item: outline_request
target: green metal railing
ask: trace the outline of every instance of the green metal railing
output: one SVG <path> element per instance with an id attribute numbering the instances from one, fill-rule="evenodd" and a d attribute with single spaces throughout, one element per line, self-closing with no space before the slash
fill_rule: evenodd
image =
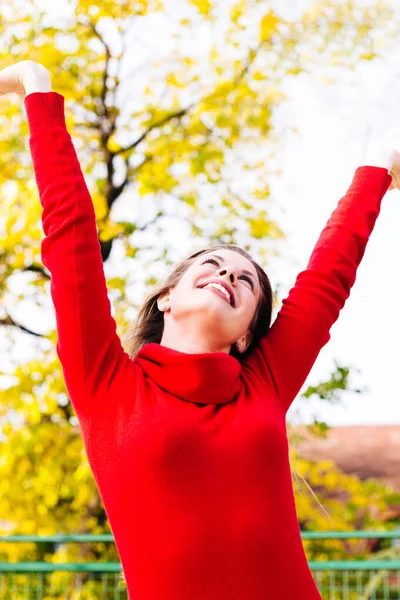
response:
<path id="1" fill-rule="evenodd" d="M 309 565 L 316 583 L 324 600 L 400 600 L 400 547 L 380 552 L 371 559 L 365 560 L 325 561 L 319 562 L 309 561 Z M 400 531 L 381 532 L 367 531 L 357 531 L 353 532 L 302 532 L 302 540 L 379 539 L 400 540 Z M 396 555 L 396 558 L 386 559 L 387 555 Z M 378 556 L 383 559 L 377 560 Z"/>
<path id="2" fill-rule="evenodd" d="M 55 563 L 54 562 L 0 562 L 0 600 L 128 600 L 126 587 L 121 577 L 121 564 L 116 562 Z M 314 578 L 324 600 L 400 600 L 400 543 L 399 546 L 379 553 L 370 560 L 308 561 Z M 104 542 L 109 543 L 115 542 L 112 534 L 91 535 L 87 534 L 70 535 L 30 536 L 17 535 L 0 536 L 0 543 L 12 543 L 27 542 L 64 544 L 69 542 L 84 543 Z M 400 531 L 384 532 L 361 531 L 357 532 L 302 532 L 302 540 L 386 539 L 391 540 L 400 540 Z M 383 557 L 389 554 L 398 556 L 389 560 Z"/>

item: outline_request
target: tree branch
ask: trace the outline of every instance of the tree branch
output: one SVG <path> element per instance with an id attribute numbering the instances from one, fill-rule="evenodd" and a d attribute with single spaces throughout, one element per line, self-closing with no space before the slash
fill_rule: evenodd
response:
<path id="1" fill-rule="evenodd" d="M 127 234 L 125 232 L 121 232 L 112 238 L 104 242 L 100 241 L 101 254 L 103 262 L 107 260 L 111 252 L 113 241 L 123 237 Z M 146 223 L 140 227 L 136 227 L 136 231 L 143 231 L 147 229 L 151 225 L 156 223 L 159 217 L 158 213 L 152 220 Z"/>
<path id="2" fill-rule="evenodd" d="M 42 338 L 47 338 L 48 336 L 47 335 L 38 333 L 31 330 L 18 323 L 8 314 L 7 314 L 5 318 L 0 319 L 0 327 L 1 325 L 8 326 L 12 326 L 17 328 L 26 333 L 28 333 L 34 336 Z"/>
<path id="3" fill-rule="evenodd" d="M 40 265 L 33 263 L 32 264 L 22 269 L 22 272 L 30 271 L 34 272 L 39 273 L 47 280 L 51 279 L 50 275 L 45 272 L 43 268 Z"/>
<path id="4" fill-rule="evenodd" d="M 105 130 L 101 120 L 98 123 L 100 131 L 107 172 L 105 196 L 107 200 L 108 211 L 106 217 L 108 217 L 110 210 L 114 203 L 122 193 L 130 181 L 132 174 L 137 172 L 145 163 L 153 159 L 153 156 L 146 156 L 144 161 L 133 170 L 129 169 L 128 159 L 124 160 L 127 168 L 125 179 L 118 187 L 113 184 L 113 176 L 115 171 L 114 164 L 114 158 L 137 147 L 153 130 L 161 127 L 174 119 L 181 120 L 195 106 L 200 104 L 204 99 L 204 97 L 182 109 L 164 117 L 158 121 L 154 122 L 142 135 L 129 145 L 121 148 L 115 151 L 110 151 L 107 147 L 108 141 L 116 127 L 117 112 L 115 110 L 111 116 L 105 104 L 106 90 L 107 92 L 106 83 L 111 52 L 108 46 L 91 21 L 89 25 L 96 36 L 104 46 L 106 53 L 106 62 L 103 80 L 103 85 L 100 99 L 102 103 L 103 113 L 108 123 L 109 127 Z M 246 63 L 234 81 L 234 85 L 238 85 L 240 81 L 247 73 L 258 52 L 260 45 L 257 48 L 250 51 L 248 59 Z M 103 262 L 109 257 L 114 239 L 116 239 L 124 235 L 122 232 L 115 237 L 105 242 L 100 241 L 101 251 Z M 150 223 L 141 229 L 145 229 Z"/>
<path id="5" fill-rule="evenodd" d="M 186 108 L 180 110 L 180 111 L 173 113 L 154 123 L 141 135 L 138 139 L 128 146 L 120 149 L 114 153 L 116 154 L 120 154 L 126 151 L 133 149 L 141 143 L 149 134 L 152 130 L 162 126 L 170 121 L 175 118 L 179 119 L 186 115 L 196 103 L 192 103 Z"/>
<path id="6" fill-rule="evenodd" d="M 106 80 L 107 82 L 109 64 L 111 56 L 111 51 L 109 47 L 103 38 L 97 30 L 93 22 L 89 18 L 88 24 L 97 39 L 101 42 L 104 47 L 106 56 L 105 61 L 105 65 L 102 82 L 102 88 L 100 98 L 103 110 L 103 114 L 100 116 L 104 116 L 108 119 L 109 116 L 107 107 L 105 103 L 107 89 Z"/>
<path id="7" fill-rule="evenodd" d="M 170 121 L 175 118 L 180 119 L 184 116 L 195 106 L 200 104 L 205 99 L 203 97 L 177 112 L 173 113 L 154 123 L 135 141 L 130 145 L 115 152 L 116 155 L 135 148 L 146 138 L 153 129 L 161 127 Z M 261 43 L 254 49 L 250 50 L 248 59 L 242 69 L 234 80 L 234 86 L 238 85 L 248 72 L 257 55 L 257 54 L 261 47 Z"/>
<path id="8" fill-rule="evenodd" d="M 251 49 L 249 51 L 248 58 L 243 67 L 237 76 L 234 80 L 234 85 L 238 85 L 240 82 L 248 72 L 258 53 L 261 48 L 262 44 L 261 42 L 255 47 L 257 48 Z"/>

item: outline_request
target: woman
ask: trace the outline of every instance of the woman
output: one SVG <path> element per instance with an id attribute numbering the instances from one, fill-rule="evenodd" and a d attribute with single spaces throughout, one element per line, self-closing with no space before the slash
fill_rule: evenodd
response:
<path id="1" fill-rule="evenodd" d="M 63 96 L 51 90 L 50 73 L 40 64 L 24 61 L 0 71 L 0 93 L 26 93 L 25 104 L 30 133 L 30 146 L 43 214 L 42 261 L 52 274 L 51 291 L 56 313 L 58 336 L 57 348 L 70 398 L 80 422 L 87 455 L 110 522 L 132 600 L 315 600 L 320 598 L 305 557 L 296 515 L 289 462 L 285 415 L 330 334 L 330 330 L 348 296 L 387 189 L 400 188 L 400 154 L 394 150 L 384 154 L 373 166 L 359 167 L 345 196 L 341 199 L 318 240 L 306 270 L 300 273 L 274 324 L 270 329 L 272 294 L 267 276 L 246 252 L 234 246 L 220 246 L 195 253 L 176 267 L 164 285 L 148 297 L 127 337 L 128 353 L 123 350 L 111 315 L 92 204 L 65 121 Z"/>

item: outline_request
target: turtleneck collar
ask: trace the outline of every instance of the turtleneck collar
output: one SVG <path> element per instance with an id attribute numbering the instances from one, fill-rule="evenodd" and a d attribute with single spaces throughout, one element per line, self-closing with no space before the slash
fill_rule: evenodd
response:
<path id="1" fill-rule="evenodd" d="M 134 360 L 142 369 L 145 375 L 156 383 L 159 387 L 176 396 L 192 402 L 204 404 L 223 404 L 237 399 L 240 388 L 241 364 L 236 358 L 226 353 L 220 352 L 193 354 L 183 353 L 166 347 L 156 343 L 150 343 L 142 347 Z"/>

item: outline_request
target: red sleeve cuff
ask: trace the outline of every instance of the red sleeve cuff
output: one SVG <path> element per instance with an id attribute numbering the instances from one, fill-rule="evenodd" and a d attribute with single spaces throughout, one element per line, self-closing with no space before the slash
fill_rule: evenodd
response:
<path id="1" fill-rule="evenodd" d="M 64 109 L 64 98 L 60 93 L 52 92 L 35 92 L 27 95 L 24 101 L 30 133 L 30 136 L 54 128 L 61 128 L 66 129 L 66 125 Z"/>
<path id="2" fill-rule="evenodd" d="M 392 181 L 392 177 L 386 168 L 374 166 L 361 166 L 356 169 L 353 180 L 347 193 L 355 192 L 360 194 L 367 193 L 365 194 L 372 193 L 381 199 L 388 189 Z"/>

